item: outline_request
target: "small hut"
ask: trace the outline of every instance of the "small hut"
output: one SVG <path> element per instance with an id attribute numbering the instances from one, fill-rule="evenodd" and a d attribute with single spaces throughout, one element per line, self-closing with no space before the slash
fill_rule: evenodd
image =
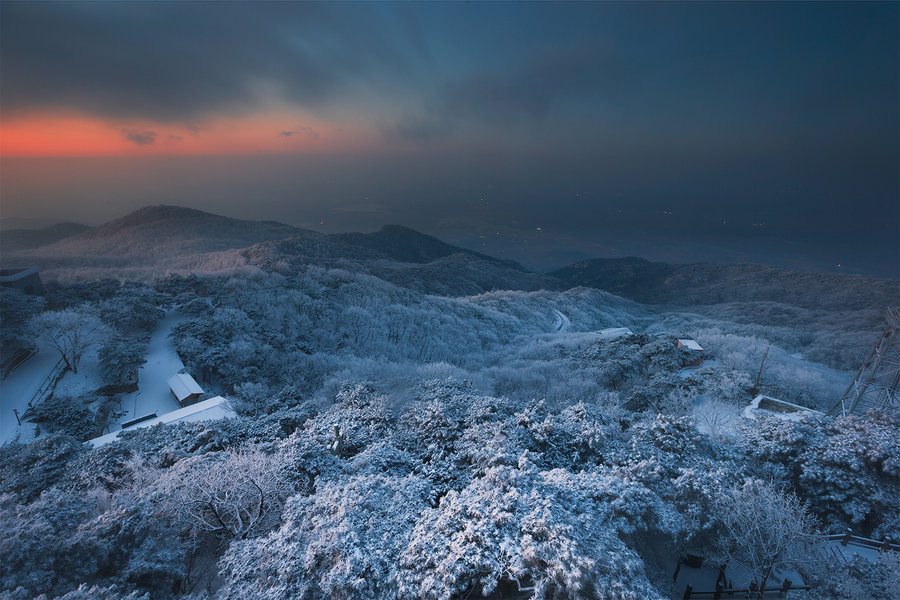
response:
<path id="1" fill-rule="evenodd" d="M 694 366 L 698 366 L 702 363 L 703 355 L 702 357 L 703 349 L 696 340 L 690 339 L 678 339 L 677 344 L 677 348 L 685 348 L 689 353 L 689 357 L 682 358 L 682 367 Z"/>
<path id="2" fill-rule="evenodd" d="M 202 396 L 205 392 L 193 378 L 190 374 L 180 373 L 169 378 L 167 382 L 172 393 L 175 397 L 179 405 L 183 407 L 193 403 Z"/>

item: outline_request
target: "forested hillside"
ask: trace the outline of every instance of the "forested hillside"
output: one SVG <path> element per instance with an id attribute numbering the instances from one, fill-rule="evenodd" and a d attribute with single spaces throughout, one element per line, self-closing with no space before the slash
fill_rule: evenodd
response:
<path id="1" fill-rule="evenodd" d="M 141 264 L 131 257 L 116 277 L 88 278 L 75 255 L 66 258 L 71 277 L 47 282 L 40 298 L 2 289 L 3 339 L 20 343 L 53 339 L 55 322 L 82 333 L 80 381 L 96 376 L 104 389 L 62 387 L 30 412 L 0 455 L 0 599 L 119 599 L 470 598 L 682 598 L 684 581 L 672 581 L 679 554 L 700 552 L 712 563 L 751 564 L 759 549 L 740 525 L 747 518 L 781 545 L 778 562 L 732 571 L 742 586 L 801 574 L 811 589 L 794 597 L 811 599 L 896 598 L 897 553 L 845 563 L 824 552 L 823 532 L 900 538 L 900 418 L 894 409 L 827 419 L 808 411 L 784 415 L 744 411 L 756 392 L 820 411 L 832 406 L 876 336 L 889 289 L 865 279 L 809 277 L 737 267 L 710 277 L 709 290 L 746 277 L 747 286 L 728 284 L 717 302 L 670 301 L 664 278 L 649 284 L 665 302 L 642 303 L 598 288 L 596 279 L 575 287 L 401 228 L 386 228 L 376 234 L 325 236 L 268 224 L 223 223 L 207 241 L 193 225 L 212 216 L 152 208 L 152 219 L 131 217 L 79 239 L 86 249 L 120 231 L 171 232 L 169 247 L 213 271 L 164 273 L 165 252 Z M 237 418 L 126 430 L 119 440 L 93 449 L 83 443 L 112 421 L 148 351 L 148 337 L 165 318 L 173 323 L 168 343 L 206 391 L 226 397 Z M 684 367 L 698 357 L 676 342 L 692 338 L 703 347 L 700 367 Z M 840 299 L 834 308 L 810 300 L 813 293 Z"/>

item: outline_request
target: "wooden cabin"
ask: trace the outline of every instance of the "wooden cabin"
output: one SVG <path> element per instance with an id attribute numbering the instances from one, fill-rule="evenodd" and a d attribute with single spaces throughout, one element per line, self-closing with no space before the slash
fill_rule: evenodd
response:
<path id="1" fill-rule="evenodd" d="M 703 359 L 703 349 L 696 340 L 690 339 L 678 339 L 677 344 L 677 348 L 684 348 L 689 351 L 691 358 L 682 358 L 682 367 L 695 366 L 699 366 Z"/>
<path id="2" fill-rule="evenodd" d="M 193 378 L 190 374 L 180 373 L 169 378 L 167 382 L 171 391 L 179 405 L 183 407 L 192 404 L 198 400 L 205 392 Z"/>

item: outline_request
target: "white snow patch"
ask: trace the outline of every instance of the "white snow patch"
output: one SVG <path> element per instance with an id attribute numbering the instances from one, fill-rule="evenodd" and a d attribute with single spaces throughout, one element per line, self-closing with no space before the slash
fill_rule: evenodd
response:
<path id="1" fill-rule="evenodd" d="M 118 415 L 118 422 L 127 422 L 154 413 L 158 415 L 174 411 L 180 407 L 172 394 L 167 380 L 184 369 L 184 365 L 177 354 L 168 337 L 173 327 L 186 318 L 175 312 L 170 312 L 159 323 L 151 336 L 146 362 L 138 371 L 138 392 L 122 397 L 122 405 L 124 412 Z M 118 423 L 110 424 L 111 431 L 119 428 Z"/>
<path id="2" fill-rule="evenodd" d="M 633 335 L 633 333 L 628 327 L 618 327 L 616 328 L 611 328 L 603 329 L 597 332 L 601 339 L 608 340 L 616 339 L 620 337 Z"/>
<path id="3" fill-rule="evenodd" d="M 18 411 L 20 417 L 24 414 L 29 402 L 60 359 L 58 352 L 42 349 L 12 372 L 7 379 L 0 381 L 0 446 L 17 440 L 24 442 L 30 440 L 33 436 L 35 425 L 31 423 L 24 423 L 20 426 L 16 419 L 14 410 Z"/>

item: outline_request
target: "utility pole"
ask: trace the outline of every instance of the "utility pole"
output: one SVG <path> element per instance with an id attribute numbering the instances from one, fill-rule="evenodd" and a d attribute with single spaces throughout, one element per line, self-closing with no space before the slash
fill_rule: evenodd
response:
<path id="1" fill-rule="evenodd" d="M 755 383 L 751 390 L 751 395 L 755 397 L 758 392 L 759 384 L 763 367 L 765 363 L 770 346 L 767 346 L 762 359 Z"/>

